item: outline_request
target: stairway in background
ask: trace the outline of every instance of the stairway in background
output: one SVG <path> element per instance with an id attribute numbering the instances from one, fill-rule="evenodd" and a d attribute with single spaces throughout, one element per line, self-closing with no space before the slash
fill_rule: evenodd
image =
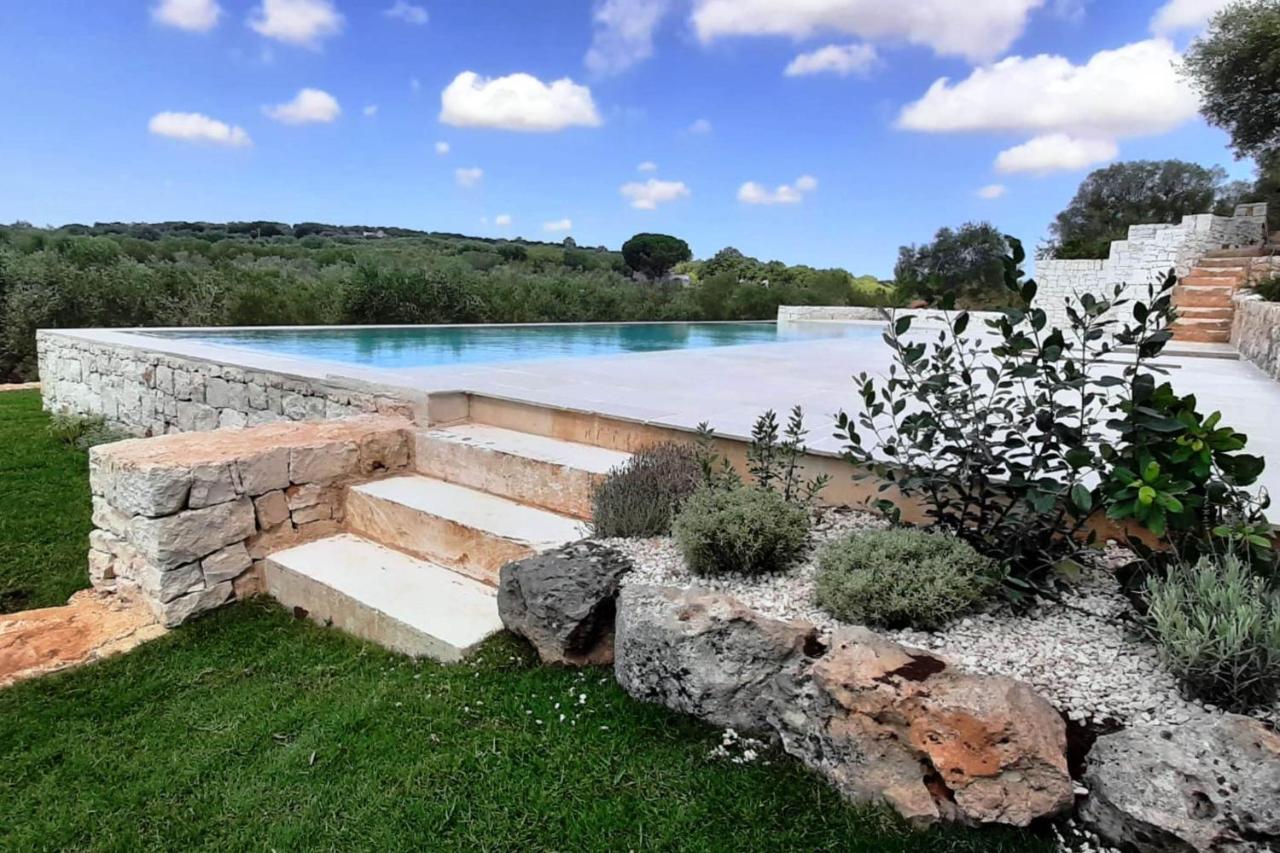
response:
<path id="1" fill-rule="evenodd" d="M 403 653 L 456 662 L 501 627 L 495 596 L 499 569 L 507 562 L 561 546 L 586 535 L 593 486 L 607 471 L 628 459 L 627 453 L 475 423 L 421 430 L 416 439 L 416 473 L 350 487 L 345 495 L 345 533 L 271 554 L 264 574 L 268 592 L 296 612 Z"/>
<path id="2" fill-rule="evenodd" d="M 1234 313 L 1234 296 L 1239 289 L 1273 273 L 1271 261 L 1280 246 L 1280 232 L 1271 235 L 1266 244 L 1244 248 L 1216 250 L 1206 253 L 1175 286 L 1173 300 L 1178 316 L 1171 328 L 1175 341 L 1198 343 L 1230 343 Z"/>

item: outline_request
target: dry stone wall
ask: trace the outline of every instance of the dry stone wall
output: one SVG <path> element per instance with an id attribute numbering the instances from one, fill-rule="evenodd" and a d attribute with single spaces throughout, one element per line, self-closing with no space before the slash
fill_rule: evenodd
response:
<path id="1" fill-rule="evenodd" d="M 1232 333 L 1232 342 L 1241 355 L 1250 360 L 1271 376 L 1280 379 L 1280 303 L 1264 301 L 1254 293 L 1236 297 Z"/>
<path id="2" fill-rule="evenodd" d="M 286 424 L 128 440 L 94 448 L 89 456 L 94 528 L 90 535 L 90 576 L 95 589 L 112 590 L 136 591 L 165 625 L 177 625 L 199 613 L 260 591 L 261 560 L 277 550 L 338 532 L 343 518 L 346 485 L 404 472 L 412 463 L 412 423 L 399 417 L 367 416 L 319 423 Z"/>
<path id="3" fill-rule="evenodd" d="M 101 417 L 111 426 L 133 435 L 148 436 L 259 425 L 280 421 L 332 419 L 367 414 L 412 415 L 412 405 L 399 397 L 343 386 L 336 382 L 289 376 L 84 339 L 52 331 L 38 332 L 39 367 L 45 408 L 50 412 Z"/>

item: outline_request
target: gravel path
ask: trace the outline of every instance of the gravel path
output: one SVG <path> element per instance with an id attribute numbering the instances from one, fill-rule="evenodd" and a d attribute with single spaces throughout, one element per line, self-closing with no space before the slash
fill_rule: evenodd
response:
<path id="1" fill-rule="evenodd" d="M 898 631 L 884 633 L 901 643 L 935 651 L 969 671 L 1013 677 L 1028 682 L 1073 719 L 1104 725 L 1174 725 L 1219 709 L 1184 700 L 1152 644 L 1125 627 L 1117 617 L 1131 609 L 1113 576 L 1104 567 L 1089 570 L 1063 599 L 1068 606 L 1047 603 L 1025 616 L 1003 608 L 962 618 L 940 632 Z M 706 578 L 691 574 L 671 538 L 604 541 L 629 556 L 637 567 L 624 582 L 698 587 L 732 594 L 748 606 L 775 618 L 807 620 L 827 633 L 842 624 L 813 603 L 816 550 L 823 544 L 853 531 L 887 527 L 883 520 L 861 511 L 824 509 L 814 529 L 814 549 L 802 563 L 786 573 L 760 578 L 737 576 Z M 1268 717 L 1280 720 L 1274 709 Z"/>

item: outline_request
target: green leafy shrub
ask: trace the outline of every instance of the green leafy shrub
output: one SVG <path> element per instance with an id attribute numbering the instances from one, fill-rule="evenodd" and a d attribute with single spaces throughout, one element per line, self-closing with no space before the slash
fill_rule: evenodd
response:
<path id="1" fill-rule="evenodd" d="M 47 428 L 49 435 L 67 446 L 82 450 L 124 439 L 127 435 L 107 426 L 103 418 L 95 416 L 85 417 L 59 414 L 52 417 Z"/>
<path id="2" fill-rule="evenodd" d="M 810 519 L 807 509 L 787 501 L 780 493 L 767 489 L 734 486 L 725 488 L 702 488 L 690 497 L 675 518 L 673 533 L 691 571 L 697 574 L 711 575 L 729 573 L 758 575 L 787 569 L 803 552 L 808 541 Z"/>
<path id="3" fill-rule="evenodd" d="M 1257 283 L 1253 288 L 1255 292 L 1261 296 L 1264 300 L 1271 302 L 1280 302 L 1280 276 L 1274 276 Z"/>
<path id="4" fill-rule="evenodd" d="M 1164 661 L 1193 696 L 1233 710 L 1246 710 L 1272 704 L 1280 687 L 1280 598 L 1264 579 L 1253 574 L 1247 562 L 1231 554 L 1221 558 L 1203 557 L 1193 565 L 1175 565 L 1166 577 L 1151 577 L 1147 583 L 1148 615 Z"/>
<path id="5" fill-rule="evenodd" d="M 683 502 L 696 491 L 702 481 L 702 474 L 695 448 L 690 445 L 673 442 L 664 442 L 636 451 L 628 461 L 612 470 L 598 485 L 593 493 L 593 531 L 595 536 L 639 538 L 669 534 L 673 516 Z"/>
<path id="6" fill-rule="evenodd" d="M 970 545 L 948 534 L 911 529 L 860 532 L 829 544 L 819 555 L 816 589 L 817 604 L 837 618 L 847 622 L 891 628 L 910 627 L 928 630 L 938 629 L 956 615 L 972 608 L 998 586 L 1002 572 L 995 562 L 977 553 Z"/>
<path id="7" fill-rule="evenodd" d="M 774 410 L 768 410 L 758 417 L 753 426 L 751 439 L 746 450 L 746 467 L 755 488 L 778 491 L 787 502 L 805 507 L 812 506 L 820 492 L 830 483 L 830 476 L 823 474 L 805 480 L 802 461 L 808 449 L 804 441 L 809 431 L 805 428 L 802 407 L 794 406 L 785 428 L 781 428 Z M 731 488 L 743 485 L 743 479 L 715 447 L 715 433 L 705 421 L 697 426 L 697 457 L 705 485 L 712 488 Z"/>

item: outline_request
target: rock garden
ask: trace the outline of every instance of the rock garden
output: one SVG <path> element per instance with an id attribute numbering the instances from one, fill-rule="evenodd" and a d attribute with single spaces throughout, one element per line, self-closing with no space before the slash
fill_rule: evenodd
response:
<path id="1" fill-rule="evenodd" d="M 1082 849 L 1258 851 L 1280 847 L 1280 596 L 1265 497 L 1250 490 L 1264 463 L 1246 453 L 1246 438 L 1176 393 L 1155 360 L 1167 339 L 1172 277 L 1140 301 L 1086 298 L 1068 303 L 1069 328 L 1049 329 L 1043 311 L 1014 312 L 970 333 L 965 312 L 951 313 L 947 329 L 922 338 L 900 317 L 885 334 L 897 362 L 888 379 L 857 377 L 857 408 L 836 420 L 853 476 L 877 478 L 883 498 L 861 508 L 823 506 L 824 481 L 804 473 L 806 427 L 798 410 L 781 426 L 772 412 L 759 419 L 744 466 L 732 467 L 716 453 L 713 437 L 649 448 L 609 476 L 596 492 L 595 538 L 503 568 L 498 604 L 507 628 L 529 639 L 547 664 L 613 663 L 615 678 L 628 693 L 724 728 L 724 750 L 740 761 L 758 760 L 773 747 L 793 756 L 850 800 L 884 802 L 915 823 L 1050 825 L 1068 848 Z M 1009 283 L 1029 305 L 1035 284 L 1021 282 L 1017 253 L 1007 261 Z"/>

